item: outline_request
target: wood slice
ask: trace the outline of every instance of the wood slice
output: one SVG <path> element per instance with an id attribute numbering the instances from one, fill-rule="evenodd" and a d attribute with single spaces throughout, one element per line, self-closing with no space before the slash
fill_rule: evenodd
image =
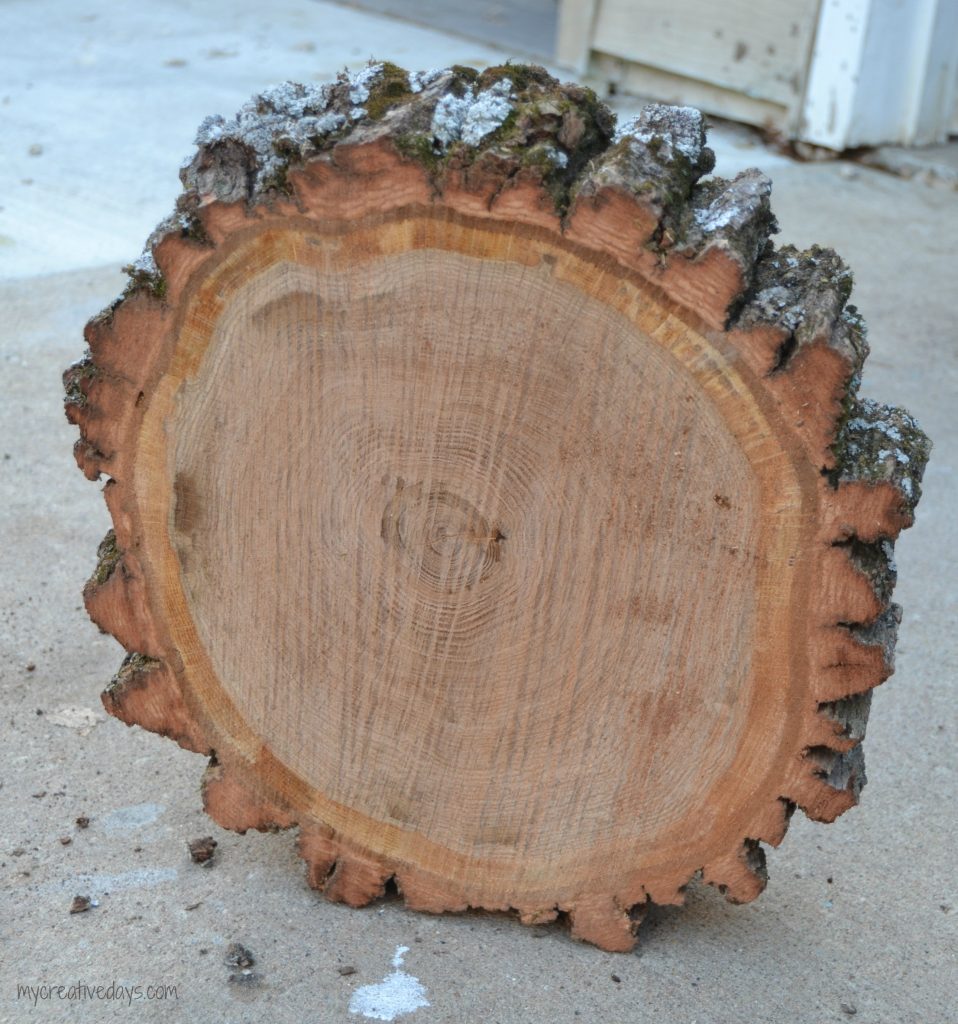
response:
<path id="1" fill-rule="evenodd" d="M 758 172 L 700 181 L 713 167 L 699 112 L 653 105 L 613 138 L 613 117 L 589 91 L 523 65 L 411 75 L 386 63 L 318 88 L 286 85 L 258 97 L 233 119 L 204 121 L 175 214 L 155 231 L 123 297 L 88 326 L 89 354 L 66 373 L 68 417 L 82 428 L 76 458 L 89 477 L 109 476 L 105 491 L 114 524 L 85 593 L 89 614 L 131 652 L 103 700 L 110 712 L 210 755 L 204 805 L 218 823 L 237 830 L 298 827 L 310 883 L 334 899 L 364 905 L 394 880 L 409 906 L 423 910 L 514 909 L 527 924 L 569 913 L 574 934 L 607 949 L 628 949 L 647 903 L 676 903 L 697 871 L 736 902 L 753 899 L 765 885 L 763 844 L 778 844 L 795 805 L 827 822 L 855 803 L 864 778 L 861 745 L 871 689 L 890 674 L 897 621 L 891 542 L 912 520 L 929 446 L 911 416 L 857 397 L 865 331 L 848 298 L 852 277 L 830 250 L 773 249 L 768 180 Z"/>

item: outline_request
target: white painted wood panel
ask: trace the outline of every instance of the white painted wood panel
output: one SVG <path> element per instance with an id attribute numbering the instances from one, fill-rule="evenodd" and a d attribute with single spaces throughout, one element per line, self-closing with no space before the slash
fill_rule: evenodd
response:
<path id="1" fill-rule="evenodd" d="M 822 4 L 801 117 L 796 130 L 799 138 L 834 149 L 891 143 L 920 144 L 945 140 L 954 108 L 958 55 L 958 0 L 827 0 Z"/>
<path id="2" fill-rule="evenodd" d="M 801 95 L 819 0 L 725 0 L 719 3 L 712 0 L 600 0 L 594 21 L 592 49 L 653 68 L 696 79 L 790 107 Z"/>
<path id="3" fill-rule="evenodd" d="M 783 130 L 790 137 L 837 150 L 864 145 L 933 143 L 943 141 L 958 125 L 958 0 L 669 0 L 561 0 L 557 58 L 567 66 L 628 91 L 666 101 L 692 103 L 709 112 Z"/>
<path id="4" fill-rule="evenodd" d="M 797 131 L 800 137 L 821 146 L 842 149 L 854 114 L 857 83 L 864 51 L 871 0 L 825 0 L 821 7 L 806 89 L 804 107 Z"/>
<path id="5" fill-rule="evenodd" d="M 615 83 L 618 91 L 677 105 L 691 105 L 704 111 L 746 123 L 780 129 L 784 127 L 788 109 L 781 105 L 749 96 L 742 92 L 724 88 L 704 81 L 674 74 L 593 52 L 589 66 L 590 74 L 605 83 Z"/>
<path id="6" fill-rule="evenodd" d="M 556 60 L 564 66 L 581 73 L 586 70 L 593 41 L 594 20 L 599 0 L 563 0 L 559 6 L 556 51 Z"/>
<path id="7" fill-rule="evenodd" d="M 929 7 L 927 32 L 929 43 L 925 59 L 925 70 L 919 80 L 921 84 L 915 100 L 913 142 L 924 143 L 943 141 L 949 133 L 958 134 L 958 0 L 939 0 L 925 3 Z"/>

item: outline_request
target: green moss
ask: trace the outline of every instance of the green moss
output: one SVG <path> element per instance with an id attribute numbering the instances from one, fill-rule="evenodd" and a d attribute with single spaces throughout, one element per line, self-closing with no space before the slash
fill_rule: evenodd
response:
<path id="1" fill-rule="evenodd" d="M 130 653 L 125 657 L 118 670 L 111 681 L 109 689 L 113 690 L 121 686 L 137 675 L 146 673 L 156 668 L 161 664 L 159 660 L 139 653 Z"/>
<path id="2" fill-rule="evenodd" d="M 110 578 L 121 558 L 121 553 L 117 545 L 115 531 L 110 529 L 100 544 L 97 551 L 98 563 L 96 568 L 86 587 L 100 587 Z"/>
<path id="3" fill-rule="evenodd" d="M 181 218 L 181 236 L 200 245 L 211 246 L 212 242 L 201 221 L 197 216 L 191 213 L 186 213 Z"/>
<path id="4" fill-rule="evenodd" d="M 262 178 L 258 187 L 262 193 L 283 196 L 292 196 L 292 188 L 288 179 L 291 160 L 287 159 L 276 168 L 274 172 Z M 289 154 L 284 154 L 288 158 Z"/>
<path id="5" fill-rule="evenodd" d="M 432 140 L 429 135 L 421 133 L 411 133 L 395 138 L 395 144 L 400 153 L 407 158 L 419 162 L 432 174 L 437 174 L 441 169 L 443 162 L 443 157 L 435 152 Z"/>
<path id="6" fill-rule="evenodd" d="M 493 66 L 485 69 L 479 74 L 476 83 L 478 90 L 482 91 L 504 79 L 509 79 L 517 93 L 526 92 L 531 86 L 536 85 L 553 92 L 557 86 L 555 79 L 543 68 L 537 65 L 515 64 L 507 62 L 505 64 Z"/>
<path id="7" fill-rule="evenodd" d="M 411 99 L 415 94 L 411 91 L 408 73 L 402 68 L 390 62 L 383 62 L 381 73 L 369 89 L 369 95 L 365 104 L 366 114 L 372 120 L 377 121 L 382 119 L 389 110 Z"/>
<path id="8" fill-rule="evenodd" d="M 522 166 L 540 168 L 545 175 L 556 169 L 555 148 L 546 143 L 541 143 L 531 147 L 520 154 L 520 162 Z"/>
<path id="9" fill-rule="evenodd" d="M 479 77 L 479 72 L 473 67 L 462 65 L 452 65 L 449 70 L 455 74 L 455 76 L 466 84 L 474 84 Z"/>
<path id="10" fill-rule="evenodd" d="M 160 666 L 161 662 L 157 659 L 137 653 L 131 653 L 126 656 L 105 690 L 105 695 L 114 700 L 118 699 L 123 689 L 133 681 Z"/>
<path id="11" fill-rule="evenodd" d="M 89 351 L 82 359 L 68 368 L 63 376 L 66 403 L 81 408 L 86 407 L 87 401 L 85 384 L 95 378 L 97 370 Z"/>
<path id="12" fill-rule="evenodd" d="M 482 141 L 477 153 L 500 146 L 508 146 L 522 117 L 528 122 L 529 109 L 527 105 L 516 104 L 511 109 L 501 124 Z"/>
<path id="13" fill-rule="evenodd" d="M 123 268 L 130 278 L 129 282 L 124 292 L 125 297 L 141 291 L 146 291 L 159 301 L 166 297 L 168 287 L 166 280 L 158 270 L 154 271 L 142 270 L 131 264 Z"/>
<path id="14" fill-rule="evenodd" d="M 567 93 L 575 103 L 578 108 L 586 113 L 591 121 L 606 138 L 610 138 L 614 133 L 617 117 L 590 87 L 578 85 L 567 87 Z"/>

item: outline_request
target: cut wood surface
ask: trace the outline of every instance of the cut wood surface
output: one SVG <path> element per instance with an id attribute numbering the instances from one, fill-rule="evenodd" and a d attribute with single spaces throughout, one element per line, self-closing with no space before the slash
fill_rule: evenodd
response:
<path id="1" fill-rule="evenodd" d="M 91 617 L 130 651 L 103 701 L 110 712 L 211 756 L 202 792 L 212 818 L 235 830 L 298 827 L 310 883 L 334 899 L 364 905 L 394 882 L 410 907 L 434 912 L 475 907 L 516 911 L 526 924 L 569 914 L 574 934 L 608 949 L 628 949 L 648 902 L 677 903 L 696 872 L 736 901 L 752 900 L 765 885 L 763 845 L 780 843 L 795 805 L 827 822 L 855 803 L 864 778 L 861 745 L 871 689 L 891 673 L 896 625 L 892 540 L 912 521 L 929 444 L 909 414 L 858 397 L 865 329 L 848 299 L 852 277 L 832 251 L 772 247 L 768 180 L 756 171 L 715 179 L 700 113 L 655 105 L 613 135 L 613 117 L 589 91 L 523 65 L 410 74 L 390 64 L 373 64 L 326 87 L 281 86 L 256 98 L 232 120 L 205 120 L 176 211 L 152 236 L 123 297 L 87 326 L 88 355 L 66 372 L 68 417 L 82 428 L 76 458 L 91 480 L 107 475 L 105 495 L 114 523 L 84 594 Z"/>

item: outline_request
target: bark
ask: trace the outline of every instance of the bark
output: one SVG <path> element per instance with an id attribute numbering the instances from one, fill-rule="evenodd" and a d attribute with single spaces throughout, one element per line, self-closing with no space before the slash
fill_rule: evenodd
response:
<path id="1" fill-rule="evenodd" d="M 912 417 L 857 394 L 867 347 L 847 268 L 830 249 L 774 248 L 769 179 L 757 171 L 716 179 L 701 113 L 654 104 L 621 130 L 591 91 L 523 65 L 415 73 L 377 62 L 324 87 L 285 84 L 257 96 L 234 117 L 204 120 L 176 207 L 130 266 L 127 292 L 86 327 L 87 353 L 64 374 L 67 418 L 80 427 L 76 461 L 91 480 L 104 475 L 113 524 L 83 595 L 91 617 L 131 652 L 103 698 L 108 712 L 212 757 L 202 788 L 208 813 L 236 831 L 298 827 L 310 885 L 353 906 L 375 900 L 393 880 L 410 907 L 431 912 L 479 907 L 515 911 L 525 924 L 569 916 L 573 934 L 607 949 L 629 949 L 648 903 L 677 903 L 697 872 L 737 903 L 755 899 L 766 883 L 762 843 L 778 845 L 795 806 L 826 822 L 856 803 L 865 778 L 862 748 L 872 689 L 892 673 L 896 629 L 894 538 L 913 521 L 930 444 Z M 337 358 L 346 395 L 338 429 L 324 434 L 306 377 Z M 652 688 L 658 658 L 684 642 L 687 670 Z M 507 644 L 495 614 L 542 577 L 513 615 L 525 631 Z M 396 460 L 378 483 L 352 469 L 391 445 Z M 333 598 L 307 575 L 300 594 L 291 582 L 312 557 L 338 588 Z M 725 645 L 741 691 L 709 671 L 708 656 Z M 264 593 L 275 602 L 234 630 L 228 615 Z M 553 676 L 544 669 L 579 615 L 582 629 Z M 732 754 L 720 770 L 695 759 L 707 738 Z M 446 289 L 416 308 L 402 282 Z M 434 410 L 435 433 L 420 444 L 415 410 Z M 504 654 L 485 677 L 471 666 L 495 651 L 527 650 L 537 655 Z M 632 564 L 644 544 L 662 544 L 660 565 Z M 393 381 L 349 421 L 372 379 Z M 341 610 L 353 599 L 364 628 L 358 640 Z M 679 512 L 668 486 L 678 479 L 692 496 Z M 369 519 L 369 538 L 351 554 L 346 540 Z M 424 450 L 434 462 L 418 481 L 408 474 Z M 504 725 L 487 736 L 475 724 L 500 713 Z M 700 606 L 700 630 L 672 633 Z M 302 732 L 319 705 L 322 737 Z M 570 489 L 594 471 L 596 480 L 573 502 Z M 391 409 L 393 428 L 362 440 Z M 604 643 L 622 652 L 595 671 Z M 455 389 L 457 420 L 443 403 Z M 407 354 L 392 364 L 386 342 Z M 675 577 L 676 594 L 655 582 Z"/>

